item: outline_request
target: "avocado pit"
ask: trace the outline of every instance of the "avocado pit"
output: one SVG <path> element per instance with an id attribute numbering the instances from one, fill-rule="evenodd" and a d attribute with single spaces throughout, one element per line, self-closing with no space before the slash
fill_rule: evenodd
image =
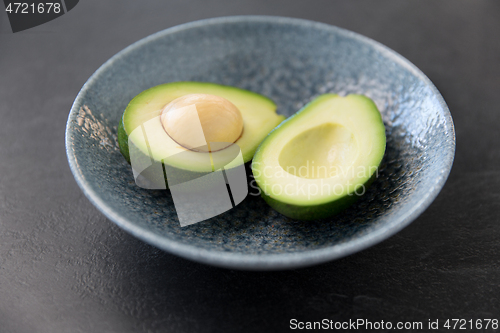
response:
<path id="1" fill-rule="evenodd" d="M 238 140 L 243 131 L 243 119 L 240 111 L 235 105 L 226 99 L 219 96 L 207 94 L 188 94 L 175 99 L 166 105 L 162 111 L 160 119 L 164 130 L 172 139 L 184 148 L 194 151 L 201 152 L 211 152 L 221 150 L 226 148 Z"/>

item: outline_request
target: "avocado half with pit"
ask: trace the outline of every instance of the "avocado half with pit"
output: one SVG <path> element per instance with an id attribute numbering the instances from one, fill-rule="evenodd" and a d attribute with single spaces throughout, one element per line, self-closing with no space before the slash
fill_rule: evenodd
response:
<path id="1" fill-rule="evenodd" d="M 380 114 L 374 102 L 366 96 L 353 94 L 343 97 L 333 94 L 324 94 L 315 99 L 294 115 L 283 122 L 267 136 L 258 149 L 252 163 L 252 170 L 256 181 L 261 190 L 261 195 L 268 204 L 283 215 L 296 219 L 311 220 L 329 217 L 343 210 L 357 199 L 376 176 L 385 151 L 386 143 L 385 128 Z"/>
<path id="2" fill-rule="evenodd" d="M 158 184 L 167 182 L 161 169 L 167 167 L 171 170 L 178 171 L 176 179 L 180 182 L 190 180 L 212 171 L 222 165 L 227 169 L 237 166 L 241 160 L 245 163 L 251 160 L 258 146 L 271 130 L 283 120 L 284 116 L 276 114 L 276 105 L 271 99 L 256 93 L 233 87 L 203 82 L 173 82 L 159 85 L 144 91 L 131 100 L 124 112 L 119 124 L 118 133 L 118 140 L 121 153 L 130 164 L 133 159 L 132 167 L 135 169 L 139 164 L 150 165 L 150 169 L 154 169 L 155 163 L 161 172 L 146 172 L 142 174 L 151 181 Z M 242 159 L 235 159 L 235 149 L 228 149 L 228 145 L 240 147 L 236 152 L 240 152 Z M 214 165 L 214 161 L 218 161 L 219 165 Z M 205 145 L 201 141 L 206 140 Z"/>

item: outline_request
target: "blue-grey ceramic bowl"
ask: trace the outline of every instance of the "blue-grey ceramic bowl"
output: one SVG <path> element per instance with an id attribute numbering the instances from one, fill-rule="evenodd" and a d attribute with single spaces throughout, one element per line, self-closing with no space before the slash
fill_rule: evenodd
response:
<path id="1" fill-rule="evenodd" d="M 90 201 L 112 221 L 135 236 L 159 248 L 188 259 L 219 266 L 243 269 L 283 269 L 317 264 L 354 253 L 384 240 L 409 224 L 430 205 L 444 184 L 451 169 L 455 150 L 455 138 L 452 118 L 442 97 L 427 77 L 406 59 L 381 44 L 352 32 L 328 25 L 299 19 L 261 16 L 239 16 L 209 19 L 181 25 L 157 33 L 139 41 L 114 56 L 95 72 L 82 88 L 71 109 L 66 130 L 66 148 L 70 167 L 78 184 Z M 186 227 L 180 227 L 169 191 L 144 190 L 135 185 L 131 169 L 119 152 L 116 137 L 117 125 L 125 107 L 134 96 L 151 86 L 174 81 L 207 81 L 248 89 L 270 97 L 278 104 L 278 113 L 290 116 L 318 95 L 329 92 L 341 94 L 355 93 L 367 95 L 375 101 L 382 114 L 387 133 L 387 150 L 378 177 L 360 200 L 341 214 L 327 220 L 307 222 L 289 219 L 274 211 L 250 187 L 250 195 L 234 209 L 211 219 Z"/>

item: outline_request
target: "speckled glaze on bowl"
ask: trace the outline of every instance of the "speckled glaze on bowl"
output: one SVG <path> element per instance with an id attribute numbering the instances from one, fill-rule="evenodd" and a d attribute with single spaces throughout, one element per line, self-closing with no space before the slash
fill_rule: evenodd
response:
<path id="1" fill-rule="evenodd" d="M 81 90 L 72 107 L 66 128 L 66 146 L 69 164 L 77 182 L 89 200 L 111 220 L 133 235 L 155 246 L 188 259 L 224 267 L 244 269 L 282 269 L 312 265 L 348 255 L 380 242 L 404 228 L 429 206 L 444 184 L 451 169 L 455 150 L 455 137 L 452 119 L 444 100 L 429 79 L 406 59 L 382 45 L 358 34 L 325 24 L 297 19 L 261 16 L 238 16 L 204 20 L 173 27 L 150 36 L 128 47 L 113 57 L 94 73 Z M 116 140 L 116 126 L 125 107 L 136 94 L 152 86 L 172 81 L 205 81 L 240 87 L 268 96 L 278 104 L 278 113 L 290 116 L 319 94 L 330 92 L 341 94 L 356 93 L 365 94 L 374 100 L 381 111 L 387 132 L 387 149 L 378 177 L 362 198 L 344 212 L 328 220 L 306 222 L 289 219 L 273 211 L 250 186 L 250 194 L 240 205 L 226 213 L 200 223 L 181 228 L 177 219 L 170 192 L 145 190 L 136 186 L 129 166 L 119 152 Z"/>

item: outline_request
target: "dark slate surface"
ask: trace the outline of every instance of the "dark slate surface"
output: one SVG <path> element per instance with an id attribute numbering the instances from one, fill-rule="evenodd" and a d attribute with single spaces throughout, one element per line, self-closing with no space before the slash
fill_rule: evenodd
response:
<path id="1" fill-rule="evenodd" d="M 500 145 L 500 1 L 443 1 L 439 2 L 359 1 L 354 3 L 331 1 L 119 1 L 82 1 L 70 12 L 52 22 L 12 35 L 5 13 L 0 15 L 0 256 L 0 332 L 288 332 L 290 318 L 306 321 L 326 318 L 334 320 L 363 319 L 393 321 L 457 318 L 500 318 Z M 391 47 L 417 65 L 440 89 L 449 106 L 455 121 L 457 137 L 457 156 L 449 180 L 436 200 L 425 213 L 406 229 L 377 246 L 346 258 L 311 268 L 278 272 L 243 272 L 210 267 L 178 258 L 149 246 L 127 234 L 105 218 L 89 203 L 75 183 L 67 165 L 64 147 L 64 127 L 71 103 L 87 78 L 108 58 L 132 42 L 164 28 L 202 18 L 237 14 L 265 14 L 298 17 L 329 23 L 364 34 Z"/>

